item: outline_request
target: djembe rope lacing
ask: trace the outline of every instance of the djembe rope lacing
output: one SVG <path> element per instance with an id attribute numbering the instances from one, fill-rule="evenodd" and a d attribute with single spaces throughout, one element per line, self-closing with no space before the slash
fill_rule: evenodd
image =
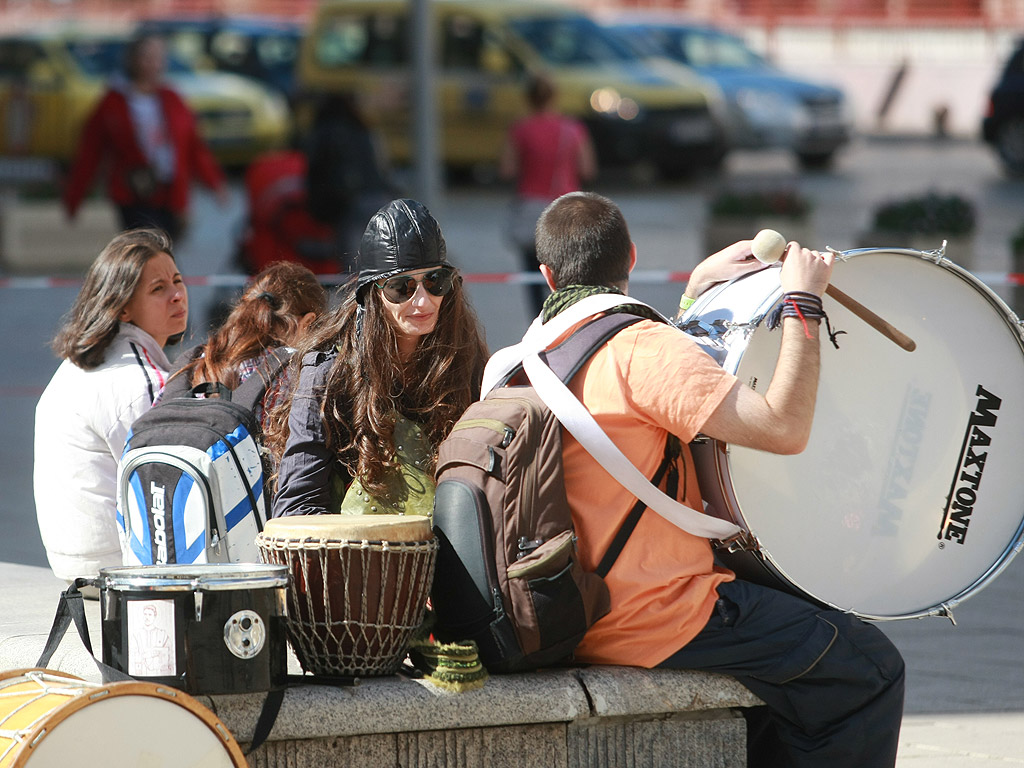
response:
<path id="1" fill-rule="evenodd" d="M 358 541 L 317 538 L 276 539 L 262 536 L 258 537 L 262 557 L 267 561 L 290 566 L 295 582 L 288 593 L 288 630 L 297 658 L 305 671 L 317 675 L 341 676 L 393 674 L 398 670 L 413 635 L 423 621 L 427 598 L 432 581 L 438 546 L 437 540 L 414 542 Z M 330 593 L 328 575 L 336 570 L 345 578 L 334 593 Z"/>

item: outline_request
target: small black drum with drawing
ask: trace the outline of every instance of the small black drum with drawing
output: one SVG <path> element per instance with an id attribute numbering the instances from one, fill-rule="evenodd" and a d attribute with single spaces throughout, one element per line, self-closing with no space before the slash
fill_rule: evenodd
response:
<path id="1" fill-rule="evenodd" d="M 209 564 L 201 565 L 133 566 L 105 568 L 100 571 L 103 662 L 137 679 L 173 686 L 192 694 L 216 694 L 266 691 L 284 685 L 287 673 L 286 594 L 289 578 L 286 567 L 255 564 Z"/>

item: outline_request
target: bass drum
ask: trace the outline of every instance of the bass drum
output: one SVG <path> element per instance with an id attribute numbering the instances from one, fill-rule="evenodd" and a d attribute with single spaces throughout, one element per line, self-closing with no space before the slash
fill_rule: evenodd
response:
<path id="1" fill-rule="evenodd" d="M 1019 320 L 997 296 L 971 274 L 937 254 L 897 249 L 863 249 L 840 254 L 833 269 L 834 284 L 916 341 L 916 350 L 908 353 L 826 295 L 823 302 L 840 348 L 828 342 L 822 322 L 821 373 L 812 433 L 807 448 L 799 455 L 783 456 L 702 439 L 694 444 L 694 456 L 703 494 L 711 512 L 745 527 L 758 542 L 754 550 L 722 555 L 723 562 L 744 577 L 800 593 L 820 603 L 872 620 L 945 615 L 996 577 L 1022 546 L 1024 531 L 1024 475 L 1018 462 L 1024 453 L 1024 344 Z M 781 331 L 768 331 L 764 319 L 781 298 L 778 265 L 709 290 L 687 311 L 680 324 L 726 369 L 759 393 L 767 391 L 778 357 Z"/>
<path id="2" fill-rule="evenodd" d="M 92 683 L 51 670 L 35 669 L 0 672 L 0 768 L 23 766 L 30 768 L 108 768 L 118 766 L 176 766 L 180 768 L 244 768 L 248 765 L 238 743 L 217 716 L 186 693 L 145 682 Z"/>

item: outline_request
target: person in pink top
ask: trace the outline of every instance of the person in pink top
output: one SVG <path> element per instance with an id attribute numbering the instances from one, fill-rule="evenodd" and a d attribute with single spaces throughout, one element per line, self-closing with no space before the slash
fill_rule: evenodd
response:
<path id="1" fill-rule="evenodd" d="M 549 203 L 567 193 L 579 190 L 596 175 L 597 163 L 593 146 L 586 128 L 580 121 L 559 114 L 556 108 L 556 90 L 551 80 L 541 74 L 530 79 L 526 93 L 531 115 L 512 125 L 500 160 L 500 172 L 505 179 L 515 179 L 517 199 L 510 223 L 510 237 L 520 254 L 522 271 L 536 275 L 539 266 L 536 256 L 534 229 L 540 214 Z M 530 294 L 534 313 L 539 314 L 548 291 L 540 282 L 530 285 Z"/>

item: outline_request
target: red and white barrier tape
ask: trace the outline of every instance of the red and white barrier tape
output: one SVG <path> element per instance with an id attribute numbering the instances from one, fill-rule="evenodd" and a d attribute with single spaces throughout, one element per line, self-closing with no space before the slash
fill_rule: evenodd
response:
<path id="1" fill-rule="evenodd" d="M 81 286 L 83 279 L 78 277 L 43 276 L 18 276 L 14 277 L 0 277 L 0 289 L 43 289 Z M 543 278 L 539 273 L 527 272 L 507 272 L 503 273 L 462 273 L 465 282 L 471 284 L 526 284 L 543 283 Z M 630 284 L 655 284 L 684 283 L 690 278 L 690 272 L 663 270 L 636 270 L 630 274 Z M 240 287 L 246 285 L 251 278 L 246 275 L 229 274 L 225 275 L 202 275 L 185 277 L 185 283 L 191 287 Z M 1000 272 L 972 272 L 976 278 L 990 287 L 1024 286 L 1024 273 Z M 350 275 L 340 274 L 317 275 L 321 283 L 329 286 L 340 285 L 350 279 Z"/>
<path id="2" fill-rule="evenodd" d="M 37 289 L 71 287 L 81 286 L 84 278 L 76 277 L 48 276 L 17 276 L 15 277 L 0 277 L 0 289 Z M 543 283 L 543 278 L 539 272 L 477 273 L 463 273 L 464 282 L 472 284 L 522 284 Z M 246 285 L 251 279 L 249 275 L 227 274 L 225 275 L 194 275 L 185 277 L 185 284 L 191 287 L 238 287 Z M 689 278 L 690 272 L 664 271 L 636 271 L 631 274 L 631 282 L 640 283 L 685 283 Z M 349 274 L 322 274 L 317 276 L 321 284 L 330 286 L 341 285 L 351 278 Z"/>

